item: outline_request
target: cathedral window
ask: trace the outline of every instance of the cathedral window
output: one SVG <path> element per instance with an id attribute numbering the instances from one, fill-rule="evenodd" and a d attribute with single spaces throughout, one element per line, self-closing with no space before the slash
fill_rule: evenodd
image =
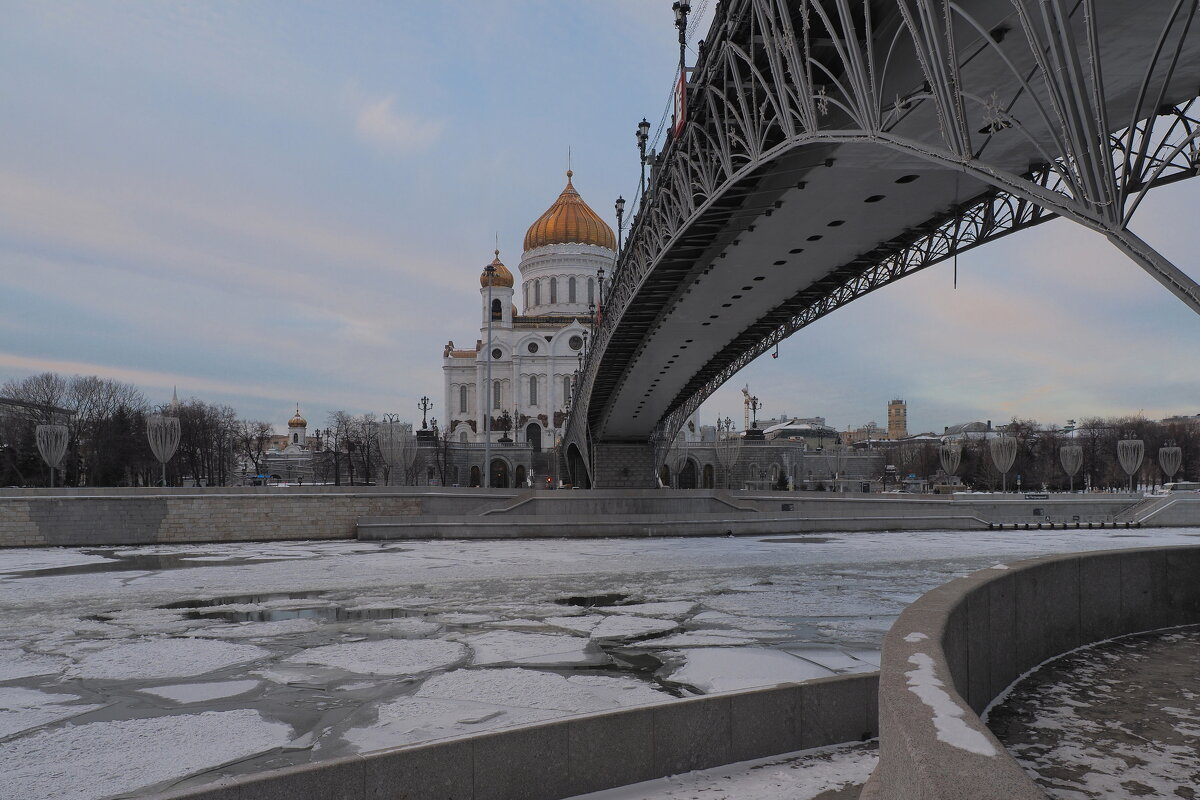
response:
<path id="1" fill-rule="evenodd" d="M 551 276 L 549 285 L 550 299 L 550 304 L 557 303 L 557 279 Z"/>
<path id="2" fill-rule="evenodd" d="M 529 404 L 535 407 L 538 403 L 538 382 L 536 376 L 530 376 L 529 385 Z"/>
<path id="3" fill-rule="evenodd" d="M 466 413 L 468 410 L 468 394 L 467 387 L 464 385 L 459 388 L 459 397 L 460 413 Z"/>
<path id="4" fill-rule="evenodd" d="M 493 408 L 497 410 L 501 409 L 502 405 L 501 400 L 501 383 L 498 381 L 493 381 Z"/>
<path id="5" fill-rule="evenodd" d="M 491 315 L 493 320 L 502 319 L 502 302 L 498 299 L 493 299 L 491 309 Z"/>
<path id="6" fill-rule="evenodd" d="M 523 291 L 524 307 L 527 311 L 530 307 L 529 284 L 523 285 Z"/>
<path id="7" fill-rule="evenodd" d="M 563 376 L 563 397 L 564 401 L 570 397 L 571 393 L 571 380 L 570 376 Z"/>
<path id="8" fill-rule="evenodd" d="M 534 306 L 541 306 L 541 282 L 538 280 L 534 280 Z"/>
<path id="9" fill-rule="evenodd" d="M 595 287 L 593 278 L 588 278 L 587 289 L 588 303 L 590 305 L 595 303 Z"/>
<path id="10" fill-rule="evenodd" d="M 576 278 L 572 276 L 568 281 L 568 302 L 572 303 L 572 304 L 577 302 L 576 295 Z"/>

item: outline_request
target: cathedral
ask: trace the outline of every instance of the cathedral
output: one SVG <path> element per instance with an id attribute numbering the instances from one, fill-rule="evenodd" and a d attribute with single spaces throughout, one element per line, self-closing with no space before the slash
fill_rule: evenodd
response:
<path id="1" fill-rule="evenodd" d="M 612 230 L 582 199 L 572 183 L 572 172 L 568 169 L 566 186 L 552 205 L 528 229 L 519 266 L 520 290 L 511 271 L 496 257 L 480 275 L 480 329 L 474 347 L 458 348 L 451 340 L 443 350 L 445 424 L 452 442 L 483 443 L 485 415 L 490 416 L 491 441 L 527 444 L 533 452 L 554 447 L 563 427 L 573 380 L 597 310 L 603 299 L 603 276 L 611 273 L 616 255 L 616 240 Z M 489 322 L 490 326 L 490 380 L 488 384 Z"/>

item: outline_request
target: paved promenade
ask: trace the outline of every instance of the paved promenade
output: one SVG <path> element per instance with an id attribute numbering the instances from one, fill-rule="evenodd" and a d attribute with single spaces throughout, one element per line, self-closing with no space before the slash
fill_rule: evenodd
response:
<path id="1" fill-rule="evenodd" d="M 1084 648 L 1051 663 L 1029 676 L 1001 703 L 993 708 L 987 720 L 990 728 L 1051 798 L 1065 800 L 1143 797 L 1200 798 L 1200 625 L 1163 632 L 1130 636 Z"/>

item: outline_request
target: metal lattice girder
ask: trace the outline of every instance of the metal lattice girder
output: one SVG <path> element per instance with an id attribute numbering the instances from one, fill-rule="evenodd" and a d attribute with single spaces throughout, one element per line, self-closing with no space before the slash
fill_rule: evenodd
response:
<path id="1" fill-rule="evenodd" d="M 1127 229 L 1148 189 L 1197 174 L 1200 161 L 1195 97 L 1200 86 L 1200 36 L 1196 0 L 810 0 L 725 0 L 718 10 L 688 87 L 688 115 L 682 133 L 669 141 L 653 166 L 650 189 L 633 221 L 581 379 L 567 434 L 585 453 L 592 434 L 603 439 L 614 398 L 628 389 L 627 376 L 649 333 L 671 313 L 671 281 L 680 282 L 772 212 L 772 206 L 756 202 L 772 184 L 791 177 L 803 186 L 806 169 L 833 163 L 842 147 L 868 146 L 961 175 L 978 190 L 966 203 L 956 197 L 951 210 L 910 225 L 903 235 L 869 243 L 744 329 L 689 379 L 660 417 L 656 436 L 670 436 L 685 416 L 733 373 L 785 337 L 846 302 L 960 251 L 1058 215 L 1099 231 L 1177 296 L 1200 313 L 1200 287 Z M 810 164 L 797 163 L 795 155 L 811 153 Z"/>

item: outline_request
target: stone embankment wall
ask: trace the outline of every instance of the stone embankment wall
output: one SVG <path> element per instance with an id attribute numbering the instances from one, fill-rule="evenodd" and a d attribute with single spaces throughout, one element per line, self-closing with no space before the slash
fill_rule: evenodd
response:
<path id="1" fill-rule="evenodd" d="M 428 744 L 367 753 L 301 767 L 292 767 L 158 796 L 158 800 L 328 800 L 366 800 L 370 798 L 458 798 L 472 800 L 555 800 L 670 775 L 809 748 L 868 739 L 876 735 L 876 672 L 703 697 L 584 716 Z"/>
<path id="2" fill-rule="evenodd" d="M 879 692 L 880 762 L 862 795 L 863 800 L 1043 800 L 1047 797 L 980 720 L 979 714 L 1021 675 L 1048 659 L 1089 643 L 1129 633 L 1200 622 L 1200 547 L 1112 551 L 1043 558 L 983 570 L 929 592 L 905 610 L 885 638 Z"/>
<path id="3" fill-rule="evenodd" d="M 305 539 L 354 538 L 359 517 L 384 514 L 400 517 L 419 514 L 426 510 L 471 510 L 481 499 L 477 497 L 460 497 L 452 492 L 420 492 L 374 487 L 249 487 L 245 488 L 177 489 L 45 489 L 0 491 L 0 546 L 74 546 Z M 482 501 L 488 505 L 496 500 L 484 497 Z"/>

